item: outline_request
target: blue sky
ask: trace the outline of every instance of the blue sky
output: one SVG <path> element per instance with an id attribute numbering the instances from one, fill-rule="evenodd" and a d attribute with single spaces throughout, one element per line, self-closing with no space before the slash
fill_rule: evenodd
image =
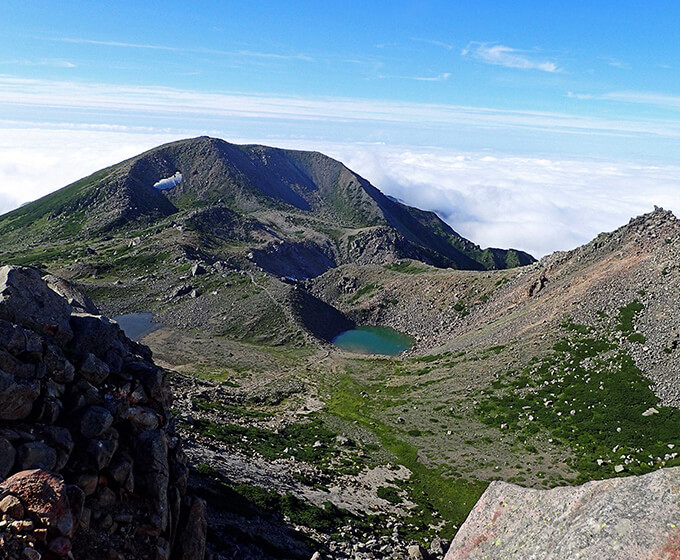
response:
<path id="1" fill-rule="evenodd" d="M 160 142 L 198 134 L 324 151 L 345 161 L 385 190 L 438 212 L 460 231 L 483 244 L 518 244 L 539 254 L 573 245 L 658 203 L 680 210 L 678 159 L 680 152 L 680 2 L 351 2 L 93 2 L 5 0 L 0 7 L 0 210 L 4 210 Z M 519 224 L 483 208 L 536 201 Z M 546 242 L 536 242 L 536 231 L 544 231 Z M 592 223 L 571 223 L 592 214 Z"/>

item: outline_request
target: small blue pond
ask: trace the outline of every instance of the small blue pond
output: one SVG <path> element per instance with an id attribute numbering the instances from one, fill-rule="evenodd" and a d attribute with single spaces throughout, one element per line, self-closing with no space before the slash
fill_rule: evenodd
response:
<path id="1" fill-rule="evenodd" d="M 333 344 L 344 350 L 357 353 L 370 354 L 397 355 L 413 346 L 413 339 L 409 336 L 390 328 L 374 326 L 362 326 L 341 333 L 332 340 Z"/>
<path id="2" fill-rule="evenodd" d="M 114 319 L 129 338 L 135 341 L 139 341 L 140 339 L 163 326 L 162 324 L 153 322 L 153 318 L 152 313 L 146 312 L 140 312 L 116 316 L 112 318 Z"/>

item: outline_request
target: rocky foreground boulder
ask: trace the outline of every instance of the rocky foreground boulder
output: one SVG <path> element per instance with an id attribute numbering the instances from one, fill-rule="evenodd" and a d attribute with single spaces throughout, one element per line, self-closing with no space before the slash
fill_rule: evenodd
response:
<path id="1" fill-rule="evenodd" d="M 71 286 L 49 277 L 46 283 L 37 269 L 7 266 L 0 268 L 0 559 L 36 560 L 69 557 L 78 560 L 110 559 L 201 560 L 205 553 L 206 526 L 204 502 L 187 494 L 188 464 L 170 420 L 171 394 L 162 370 L 153 363 L 149 349 L 128 339 L 115 322 L 96 314 L 90 301 Z"/>
<path id="2" fill-rule="evenodd" d="M 643 476 L 596 481 L 577 487 L 562 487 L 549 490 L 533 490 L 502 482 L 493 482 L 483 495 L 455 537 L 445 560 L 501 559 L 534 560 L 577 560 L 596 559 L 619 560 L 675 560 L 680 558 L 680 467 L 659 470 Z"/>

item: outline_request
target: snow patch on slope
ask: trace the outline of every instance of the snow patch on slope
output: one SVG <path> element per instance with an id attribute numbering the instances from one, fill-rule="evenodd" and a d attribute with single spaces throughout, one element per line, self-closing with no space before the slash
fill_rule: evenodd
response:
<path id="1" fill-rule="evenodd" d="M 177 171 L 173 176 L 166 178 L 160 180 L 153 185 L 154 188 L 161 190 L 169 190 L 175 187 L 181 183 L 183 179 L 181 172 Z"/>

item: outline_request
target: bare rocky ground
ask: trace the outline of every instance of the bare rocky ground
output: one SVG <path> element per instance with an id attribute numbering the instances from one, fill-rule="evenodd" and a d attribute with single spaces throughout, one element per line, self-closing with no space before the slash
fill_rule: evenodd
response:
<path id="1" fill-rule="evenodd" d="M 127 265 L 103 271 L 97 261 L 136 240 L 110 240 L 92 248 L 96 255 L 56 261 L 49 270 L 74 279 L 108 315 L 149 310 L 165 326 L 142 339 L 152 348 L 155 360 L 168 369 L 176 400 L 173 409 L 180 434 L 189 441 L 190 483 L 207 501 L 212 530 L 208 536 L 209 554 L 216 558 L 310 558 L 316 551 L 328 558 L 418 558 L 420 545 L 441 559 L 445 549 L 439 537 L 450 540 L 490 481 L 504 480 L 532 488 L 551 488 L 597 478 L 638 474 L 677 463 L 670 445 L 680 445 L 662 429 L 677 424 L 678 387 L 676 363 L 680 277 L 680 226 L 673 216 L 660 209 L 571 252 L 554 254 L 529 267 L 505 271 L 471 272 L 437 269 L 416 261 L 398 260 L 390 264 L 344 265 L 300 284 L 267 274 L 246 258 L 207 263 L 186 248 L 192 233 L 171 227 L 161 247 L 157 237 L 141 237 L 136 246 L 120 250 Z M 348 323 L 389 325 L 416 338 L 416 346 L 402 357 L 361 356 L 336 350 L 327 340 Z M 638 394 L 654 391 L 629 407 L 635 414 L 629 419 L 603 408 L 604 397 L 574 390 L 599 374 L 613 399 L 628 399 L 634 382 Z M 559 431 L 561 427 L 578 430 L 580 414 L 602 414 L 597 439 L 585 441 Z M 659 433 L 665 451 L 634 442 L 641 418 Z M 141 258 L 153 253 L 170 253 L 161 268 Z M 569 406 L 562 415 L 560 394 L 568 395 Z M 572 375 L 578 383 L 566 386 Z M 642 416 L 651 407 L 658 412 Z"/>
<path id="2" fill-rule="evenodd" d="M 0 558 L 46 560 L 62 558 L 127 560 L 133 558 L 202 559 L 205 551 L 206 531 L 205 503 L 187 490 L 187 460 L 168 411 L 172 397 L 163 371 L 152 362 L 149 349 L 128 339 L 115 322 L 86 310 L 95 311 L 91 301 L 70 286 L 51 277 L 46 284 L 37 269 L 7 266 L 0 268 L 0 540 Z"/>

